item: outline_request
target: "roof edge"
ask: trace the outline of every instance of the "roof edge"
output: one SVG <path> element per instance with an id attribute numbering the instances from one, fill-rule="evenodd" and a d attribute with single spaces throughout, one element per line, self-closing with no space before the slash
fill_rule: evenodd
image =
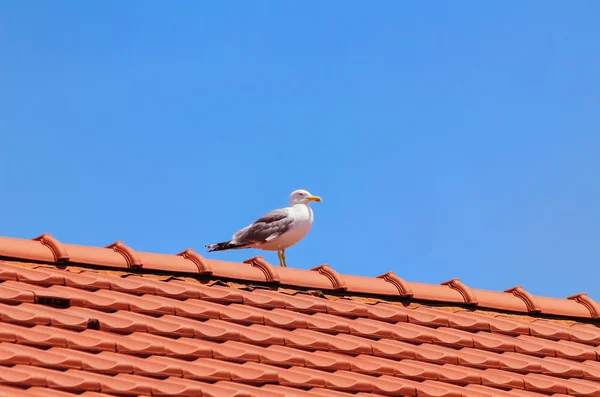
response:
<path id="1" fill-rule="evenodd" d="M 456 278 L 438 285 L 405 281 L 391 272 L 378 277 L 364 277 L 338 273 L 329 265 L 324 264 L 309 270 L 275 267 L 260 257 L 251 258 L 241 263 L 207 259 L 189 249 L 174 255 L 137 252 L 120 241 L 105 247 L 82 246 L 62 243 L 46 233 L 31 240 L 4 237 L 0 237 L 0 257 L 16 260 L 52 263 L 62 266 L 75 265 L 125 269 L 139 271 L 159 271 L 174 274 L 198 275 L 265 284 L 286 285 L 309 289 L 393 298 L 410 299 L 448 304 L 462 304 L 509 312 L 577 318 L 600 319 L 600 305 L 583 293 L 564 299 L 535 296 L 520 287 L 511 288 L 502 292 L 470 288 Z"/>

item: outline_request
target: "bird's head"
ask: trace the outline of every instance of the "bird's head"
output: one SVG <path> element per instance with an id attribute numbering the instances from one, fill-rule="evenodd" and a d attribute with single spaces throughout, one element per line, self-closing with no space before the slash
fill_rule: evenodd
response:
<path id="1" fill-rule="evenodd" d="M 290 205 L 300 204 L 304 204 L 308 205 L 311 202 L 320 202 L 323 200 L 318 196 L 312 195 L 311 193 L 305 190 L 300 189 L 295 191 L 291 193 L 290 198 Z"/>

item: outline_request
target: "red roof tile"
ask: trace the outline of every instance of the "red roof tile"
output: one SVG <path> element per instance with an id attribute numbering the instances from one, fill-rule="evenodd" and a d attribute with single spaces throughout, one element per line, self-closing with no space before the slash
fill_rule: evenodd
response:
<path id="1" fill-rule="evenodd" d="M 474 289 L 455 279 L 435 285 L 408 282 L 391 272 L 376 278 L 343 275 L 327 264 L 308 271 L 274 267 L 258 256 L 242 263 L 209 260 L 188 249 L 177 255 L 141 253 L 119 242 L 104 248 L 63 244 L 46 234 L 30 241 L 0 237 L 0 345 L 0 396 L 98 397 L 115 396 L 267 396 L 469 396 L 600 396 L 600 306 L 583 293 L 564 299 L 534 296 L 519 286 L 500 293 Z"/>

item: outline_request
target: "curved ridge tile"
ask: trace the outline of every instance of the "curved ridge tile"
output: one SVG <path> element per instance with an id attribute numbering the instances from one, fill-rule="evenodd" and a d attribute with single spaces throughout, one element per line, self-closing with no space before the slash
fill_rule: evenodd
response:
<path id="1" fill-rule="evenodd" d="M 37 241 L 28 240 L 4 237 L 0 237 L 0 257 L 30 260 L 41 262 L 54 262 L 54 255 L 50 249 Z"/>
<path id="2" fill-rule="evenodd" d="M 178 274 L 176 273 L 199 275 L 199 270 L 195 263 L 182 257 L 183 256 L 155 253 L 137 252 L 137 255 L 143 265 L 144 270 L 154 270 L 162 272 L 167 272 L 173 274 Z"/>
<path id="3" fill-rule="evenodd" d="M 276 268 L 265 260 L 262 256 L 255 256 L 255 257 L 247 259 L 243 262 L 259 269 L 264 273 L 266 282 L 271 283 L 280 283 L 281 281 L 279 274 Z"/>
<path id="4" fill-rule="evenodd" d="M 212 271 L 212 276 L 232 280 L 242 280 L 247 283 L 251 282 L 266 283 L 265 273 L 257 267 L 251 266 L 245 266 L 237 262 L 232 262 L 221 260 L 211 259 L 209 261 Z"/>
<path id="5" fill-rule="evenodd" d="M 64 244 L 69 253 L 70 263 L 84 264 L 104 267 L 123 268 L 128 268 L 129 266 L 125 257 L 114 250 L 100 247 L 83 246 L 70 244 Z"/>
<path id="6" fill-rule="evenodd" d="M 185 251 L 174 256 L 155 253 L 138 253 L 120 242 L 109 245 L 109 249 L 97 247 L 63 244 L 46 233 L 31 240 L 15 239 L 0 237 L 0 257 L 40 262 L 82 264 L 106 267 L 126 268 L 139 267 L 162 271 L 211 275 L 228 279 L 249 282 L 277 283 L 309 289 L 346 291 L 352 293 L 375 295 L 379 297 L 394 296 L 447 303 L 467 303 L 486 308 L 520 312 L 531 312 L 561 316 L 584 318 L 600 318 L 600 306 L 583 293 L 564 299 L 534 296 L 520 287 L 511 288 L 504 293 L 469 288 L 456 279 L 444 282 L 442 286 L 418 283 L 409 283 L 399 278 L 392 272 L 373 278 L 340 274 L 326 265 L 315 268 L 315 272 L 291 268 L 277 269 L 256 257 L 250 261 L 254 266 L 245 267 L 233 262 L 208 260 L 190 250 Z M 14 272 L 0 267 L 0 277 L 7 279 L 14 279 Z"/>
<path id="7" fill-rule="evenodd" d="M 339 290 L 343 291 L 347 289 L 347 286 L 344 280 L 338 272 L 334 270 L 328 265 L 324 264 L 311 269 L 311 271 L 315 271 L 329 279 L 334 290 Z"/>
<path id="8" fill-rule="evenodd" d="M 506 293 L 511 293 L 516 296 L 523 300 L 527 306 L 527 310 L 530 312 L 541 312 L 541 308 L 536 298 L 531 294 L 525 290 L 521 286 L 517 286 L 503 291 Z"/>
<path id="9" fill-rule="evenodd" d="M 69 256 L 64 246 L 57 240 L 48 233 L 45 233 L 41 235 L 32 239 L 34 241 L 39 241 L 43 245 L 49 249 L 50 249 L 54 257 L 55 262 L 69 262 Z"/>
<path id="10" fill-rule="evenodd" d="M 380 278 L 387 282 L 391 284 L 397 289 L 400 296 L 402 297 L 411 298 L 413 295 L 412 289 L 409 284 L 401 278 L 396 275 L 395 273 L 390 271 L 384 274 L 377 276 L 377 278 Z"/>
<path id="11" fill-rule="evenodd" d="M 106 248 L 111 249 L 123 256 L 127 262 L 129 268 L 142 268 L 143 266 L 142 262 L 137 253 L 131 248 L 127 246 L 121 241 L 116 242 L 111 244 L 105 247 Z"/>
<path id="12" fill-rule="evenodd" d="M 457 278 L 455 278 L 441 283 L 441 285 L 445 285 L 449 287 L 458 291 L 463 297 L 464 301 L 468 304 L 477 305 L 478 301 L 473 291 L 463 283 Z"/>
<path id="13" fill-rule="evenodd" d="M 207 260 L 192 249 L 190 248 L 177 254 L 177 256 L 180 256 L 187 260 L 192 262 L 197 268 L 199 274 L 208 274 L 206 275 L 212 274 L 212 270 L 211 266 Z"/>
<path id="14" fill-rule="evenodd" d="M 392 284 L 381 278 L 377 278 L 344 274 L 342 276 L 346 284 L 346 292 L 349 293 L 365 294 L 385 297 L 390 296 L 395 297 L 399 296 L 398 289 Z"/>
<path id="15" fill-rule="evenodd" d="M 568 299 L 573 300 L 578 303 L 582 305 L 590 312 L 590 316 L 595 319 L 600 318 L 600 305 L 589 297 L 586 293 L 580 293 L 568 297 Z"/>
<path id="16" fill-rule="evenodd" d="M 427 301 L 433 301 L 451 303 L 464 303 L 464 299 L 461 293 L 454 289 L 449 288 L 445 286 L 413 282 L 410 282 L 409 284 L 413 292 L 412 298 Z"/>

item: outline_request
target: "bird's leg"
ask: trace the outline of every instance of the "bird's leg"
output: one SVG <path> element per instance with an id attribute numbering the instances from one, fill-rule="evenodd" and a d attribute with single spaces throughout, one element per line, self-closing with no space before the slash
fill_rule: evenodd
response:
<path id="1" fill-rule="evenodd" d="M 285 254 L 285 249 L 282 249 L 281 252 L 281 254 L 283 262 L 283 267 L 287 267 L 286 259 Z"/>
<path id="2" fill-rule="evenodd" d="M 284 267 L 284 263 L 282 257 L 282 250 L 280 249 L 278 249 L 277 252 L 281 268 L 282 267 Z"/>

